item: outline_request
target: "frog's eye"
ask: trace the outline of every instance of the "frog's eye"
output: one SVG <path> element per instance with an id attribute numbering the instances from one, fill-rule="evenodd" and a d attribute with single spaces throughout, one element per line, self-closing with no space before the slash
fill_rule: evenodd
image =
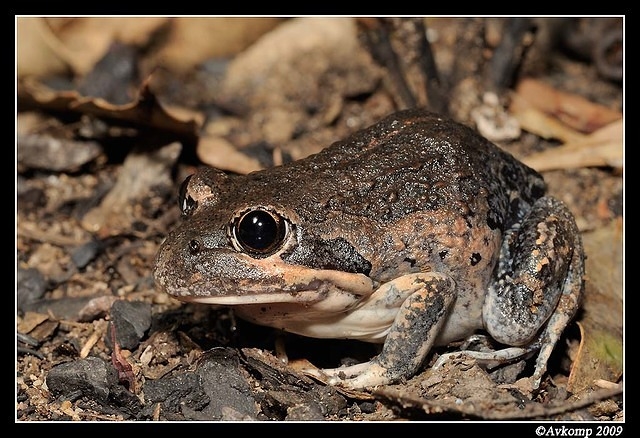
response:
<path id="1" fill-rule="evenodd" d="M 189 182 L 193 175 L 189 175 L 180 186 L 178 200 L 180 209 L 183 216 L 188 216 L 194 211 L 197 206 L 197 201 L 192 197 L 188 194 L 187 190 Z"/>
<path id="2" fill-rule="evenodd" d="M 245 252 L 254 257 L 265 257 L 277 251 L 283 244 L 290 226 L 287 220 L 278 214 L 273 212 L 262 209 L 252 209 L 241 215 L 230 224 L 230 239 L 232 244 L 237 250 Z"/>

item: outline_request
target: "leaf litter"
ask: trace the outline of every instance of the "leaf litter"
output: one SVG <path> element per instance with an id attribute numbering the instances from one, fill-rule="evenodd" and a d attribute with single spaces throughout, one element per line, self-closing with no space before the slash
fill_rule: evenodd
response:
<path id="1" fill-rule="evenodd" d="M 358 41 L 363 24 L 356 19 L 266 19 L 257 30 L 241 31 L 260 21 L 230 20 L 238 41 L 226 43 L 234 49 L 218 56 L 206 48 L 179 68 L 180 28 L 167 19 L 145 20 L 137 35 L 122 40 L 137 47 L 137 91 L 130 102 L 116 105 L 103 98 L 82 95 L 71 83 L 56 90 L 54 76 L 71 72 L 77 82 L 89 74 L 117 37 L 111 35 L 78 50 L 75 57 L 94 49 L 87 66 L 64 56 L 69 50 L 43 43 L 42 32 L 57 32 L 63 42 L 63 31 L 100 33 L 90 19 L 48 19 L 47 28 L 29 19 L 20 20 L 19 48 L 55 55 L 32 70 L 19 70 L 17 120 L 37 114 L 37 122 L 21 123 L 18 150 L 17 266 L 26 273 L 45 277 L 44 297 L 27 302 L 39 312 L 17 310 L 16 328 L 19 334 L 17 420 L 271 420 L 530 419 L 622 419 L 623 349 L 622 205 L 623 133 L 620 83 L 598 77 L 594 65 L 557 50 L 550 61 L 570 66 L 563 77 L 523 78 L 491 102 L 496 114 L 485 113 L 482 120 L 490 125 L 493 117 L 516 119 L 523 131 L 496 142 L 545 174 L 551 190 L 568 203 L 580 222 L 588 254 L 587 289 L 583 312 L 558 345 L 541 391 L 531 395 L 517 381 L 525 362 L 489 371 L 463 359 L 435 371 L 429 369 L 404 383 L 362 392 L 340 391 L 297 373 L 294 365 L 301 360 L 316 363 L 373 354 L 358 343 L 285 337 L 290 367 L 271 354 L 277 335 L 235 319 L 231 311 L 179 304 L 154 290 L 150 274 L 156 247 L 179 214 L 175 203 L 177 185 L 198 165 L 205 163 L 242 174 L 308 155 L 381 117 L 400 105 L 389 92 L 388 61 L 372 58 Z M 73 305 L 71 300 L 100 298 L 139 300 L 152 304 L 153 323 L 133 351 L 122 350 L 103 326 L 109 312 L 94 310 L 78 322 L 45 310 Z M 460 39 L 469 51 L 465 63 L 444 63 L 457 42 L 447 35 L 464 35 L 464 30 L 500 28 L 505 20 L 435 18 L 425 20 L 442 78 L 460 78 L 466 66 L 481 65 L 484 58 L 475 38 Z M 53 394 L 46 386 L 47 375 L 61 363 L 85 367 L 88 358 L 125 378 L 127 385 L 108 379 L 100 383 L 110 395 L 99 402 L 90 393 Z M 240 392 L 227 392 L 231 398 L 215 406 L 214 380 L 194 386 L 183 409 L 158 395 L 212 372 L 224 373 L 217 363 L 228 363 Z M 480 80 L 452 83 L 451 112 L 473 126 L 470 109 L 482 104 L 488 86 Z M 58 142 L 69 156 L 65 165 L 25 158 L 24 153 L 48 124 L 46 147 Z M 70 254 L 88 235 L 102 242 L 103 249 L 83 267 L 74 267 Z M 421 28 L 410 21 L 389 19 L 381 29 L 389 31 L 391 46 L 399 50 L 393 39 Z M 67 192 L 58 209 L 38 210 L 34 206 Z M 71 187 L 89 176 L 96 179 L 88 197 Z M 62 254 L 44 264 L 38 256 L 48 244 Z M 224 23 L 199 21 L 207 32 L 224 32 Z M 170 35 L 166 48 L 154 46 L 158 32 Z M 462 87 L 478 98 L 459 103 Z M 153 382 L 158 399 L 142 396 Z M 419 105 L 430 105 L 423 91 L 416 94 Z M 210 58 L 226 68 L 211 70 Z M 595 90 L 602 90 L 597 99 L 608 104 L 592 101 Z M 553 29 L 540 20 L 539 29 Z M 334 40 L 321 35 L 343 35 Z M 24 33 L 30 25 L 39 30 Z"/>

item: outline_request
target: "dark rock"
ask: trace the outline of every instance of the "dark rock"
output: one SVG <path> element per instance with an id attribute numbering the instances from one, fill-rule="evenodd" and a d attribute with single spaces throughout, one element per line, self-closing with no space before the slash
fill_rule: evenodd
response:
<path id="1" fill-rule="evenodd" d="M 19 267 L 17 275 L 17 302 L 18 310 L 25 311 L 25 306 L 42 298 L 42 297 L 46 291 L 46 281 L 43 275 L 35 268 L 24 269 Z"/>
<path id="2" fill-rule="evenodd" d="M 246 377 L 246 373 L 241 367 L 237 350 L 224 348 L 216 348 L 205 354 L 199 364 L 196 372 L 200 377 L 203 389 L 209 397 L 211 401 L 203 411 L 210 420 L 234 420 L 241 418 L 246 420 L 257 419 L 258 411 L 258 404 L 255 400 L 252 388 Z"/>
<path id="3" fill-rule="evenodd" d="M 347 408 L 348 404 L 347 400 L 342 395 L 338 393 L 334 387 L 330 386 L 315 384 L 313 388 L 309 393 L 313 396 L 318 404 L 322 407 L 322 411 L 325 416 L 332 415 L 337 415 L 342 411 Z"/>
<path id="4" fill-rule="evenodd" d="M 114 406 L 118 413 L 126 418 L 131 417 L 137 417 L 142 409 L 142 403 L 137 396 L 122 385 L 113 384 L 110 388 L 109 400 Z"/>
<path id="5" fill-rule="evenodd" d="M 161 403 L 163 415 L 167 418 L 175 418 L 177 413 L 181 413 L 185 420 L 212 421 L 226 420 L 230 421 L 245 420 L 256 420 L 258 416 L 258 405 L 255 400 L 250 385 L 241 369 L 238 354 L 234 349 L 216 348 L 202 356 L 195 371 L 186 371 L 156 380 L 147 381 L 144 388 L 147 416 L 154 404 Z"/>
<path id="6" fill-rule="evenodd" d="M 28 184 L 28 180 L 21 175 L 18 174 L 16 188 L 17 196 L 18 210 L 23 211 L 37 211 L 44 208 L 47 203 L 47 196 L 44 190 L 39 187 L 32 187 Z"/>
<path id="7" fill-rule="evenodd" d="M 118 300 L 113 303 L 110 310 L 111 322 L 115 328 L 115 334 L 118 344 L 122 348 L 130 350 L 135 349 L 151 326 L 151 304 L 143 302 L 133 302 L 125 300 Z M 111 336 L 111 329 L 109 329 L 105 338 L 108 345 L 112 347 Z"/>
<path id="8" fill-rule="evenodd" d="M 163 406 L 162 411 L 175 413 L 180 412 L 182 406 L 187 406 L 192 409 L 197 410 L 201 410 L 211 401 L 203 389 L 200 376 L 192 372 L 184 372 L 156 380 L 151 380 L 146 382 L 144 388 L 144 393 L 148 405 L 152 405 L 156 403 L 162 403 Z"/>
<path id="9" fill-rule="evenodd" d="M 26 169 L 42 169 L 55 172 L 58 171 L 76 171 L 82 166 L 98 157 L 101 153 L 102 149 L 99 143 L 92 141 L 75 141 L 62 138 L 58 138 L 45 134 L 17 134 L 17 141 L 18 145 L 17 152 L 17 157 L 19 168 Z"/>
<path id="10" fill-rule="evenodd" d="M 112 370 L 104 360 L 96 357 L 88 357 L 88 358 L 61 364 L 54 367 L 50 370 L 46 378 L 46 382 L 49 389 L 53 394 L 69 397 L 77 398 L 78 394 L 75 392 L 80 391 L 83 396 L 96 399 L 103 402 L 108 400 L 110 392 L 110 385 L 114 382 L 111 376 Z"/>
<path id="11" fill-rule="evenodd" d="M 526 361 L 522 360 L 511 364 L 508 364 L 497 368 L 489 374 L 493 381 L 499 384 L 510 384 L 516 381 L 521 374 L 524 370 L 527 364 Z"/>
<path id="12" fill-rule="evenodd" d="M 300 404 L 296 404 L 296 405 L 289 407 L 287 411 L 286 421 L 319 421 L 326 420 L 319 405 L 315 404 L 308 405 Z"/>
<path id="13" fill-rule="evenodd" d="M 373 413 L 377 411 L 376 403 L 367 401 L 363 401 L 358 404 L 358 406 L 361 412 L 366 413 Z"/>
<path id="14" fill-rule="evenodd" d="M 102 242 L 95 240 L 91 240 L 73 250 L 71 255 L 71 259 L 77 268 L 83 268 L 87 266 L 99 253 L 104 247 L 104 245 Z"/>
<path id="15" fill-rule="evenodd" d="M 267 392 L 263 401 L 263 408 L 275 418 L 281 418 L 287 421 L 316 421 L 325 420 L 327 416 L 336 414 L 346 406 L 346 400 L 342 397 L 338 395 L 330 388 L 326 391 L 318 391 L 316 387 L 310 391 L 304 391 L 303 389 L 289 385 L 284 385 L 281 390 L 272 390 Z"/>
<path id="16" fill-rule="evenodd" d="M 321 421 L 325 420 L 330 416 L 338 415 L 340 411 L 345 409 L 347 405 L 346 399 L 336 392 L 334 388 L 316 385 L 310 390 L 305 390 L 299 387 L 288 385 L 283 385 L 281 390 L 275 390 L 269 391 L 265 394 L 264 407 L 275 414 L 285 406 L 284 420 L 289 421 Z"/>

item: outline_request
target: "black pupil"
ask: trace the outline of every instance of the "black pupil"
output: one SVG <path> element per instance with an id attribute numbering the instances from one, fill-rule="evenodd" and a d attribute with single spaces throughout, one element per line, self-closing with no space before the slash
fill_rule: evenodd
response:
<path id="1" fill-rule="evenodd" d="M 257 210 L 246 213 L 239 221 L 236 229 L 239 242 L 249 251 L 260 253 L 265 253 L 270 251 L 282 241 L 284 233 L 283 232 L 282 221 L 267 212 L 260 210 Z"/>

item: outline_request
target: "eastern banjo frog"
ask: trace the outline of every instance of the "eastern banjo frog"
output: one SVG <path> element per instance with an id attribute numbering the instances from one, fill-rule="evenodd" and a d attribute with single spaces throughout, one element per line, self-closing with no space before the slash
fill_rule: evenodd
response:
<path id="1" fill-rule="evenodd" d="M 212 168 L 202 168 L 184 181 L 179 198 L 184 220 L 166 237 L 158 252 L 154 275 L 159 288 L 182 301 L 233 306 L 238 316 L 253 322 L 311 337 L 356 339 L 383 344 L 380 354 L 358 365 L 321 370 L 331 383 L 356 388 L 392 383 L 415 375 L 435 345 L 445 345 L 483 330 L 506 348 L 492 353 L 466 352 L 479 358 L 516 358 L 539 350 L 531 387 L 538 388 L 553 347 L 578 308 L 583 289 L 584 259 L 581 237 L 572 214 L 561 201 L 545 195 L 546 186 L 540 175 L 466 126 L 430 112 L 418 109 L 397 112 L 306 159 L 244 175 L 231 175 Z"/>

